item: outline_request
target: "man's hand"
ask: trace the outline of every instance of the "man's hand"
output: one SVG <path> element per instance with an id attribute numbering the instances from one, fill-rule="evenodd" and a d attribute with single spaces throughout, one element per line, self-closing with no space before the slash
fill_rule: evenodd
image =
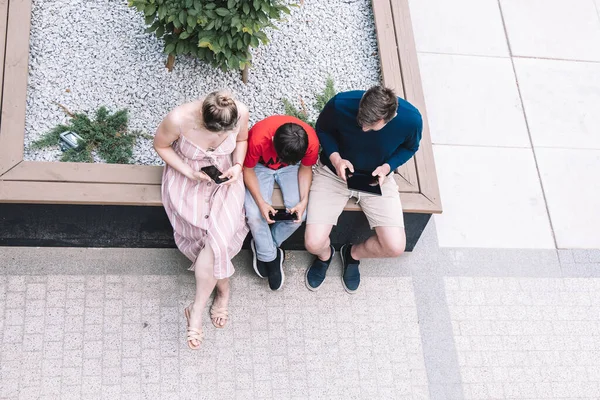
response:
<path id="1" fill-rule="evenodd" d="M 242 166 L 239 164 L 235 164 L 223 173 L 220 177 L 221 178 L 227 178 L 229 179 L 225 182 L 222 183 L 227 185 L 237 181 L 242 171 Z"/>
<path id="2" fill-rule="evenodd" d="M 378 167 L 372 174 L 372 176 L 377 177 L 378 177 L 379 185 L 382 186 L 385 179 L 389 173 L 390 173 L 391 169 L 390 165 L 386 163 Z"/>
<path id="3" fill-rule="evenodd" d="M 273 207 L 263 200 L 258 206 L 262 216 L 270 225 L 276 221 L 272 220 L 270 214 L 271 214 L 275 215 L 276 211 Z"/>
<path id="4" fill-rule="evenodd" d="M 343 180 L 346 181 L 347 179 L 346 173 L 346 169 L 350 170 L 351 173 L 354 173 L 354 168 L 351 162 L 340 157 L 339 158 L 333 165 L 335 167 L 337 175 Z"/>
<path id="5" fill-rule="evenodd" d="M 305 201 L 301 201 L 296 205 L 292 208 L 288 210 L 291 214 L 296 213 L 297 217 L 297 219 L 293 221 L 296 223 L 300 223 L 302 222 L 302 218 L 307 207 L 308 201 L 304 200 Z"/>

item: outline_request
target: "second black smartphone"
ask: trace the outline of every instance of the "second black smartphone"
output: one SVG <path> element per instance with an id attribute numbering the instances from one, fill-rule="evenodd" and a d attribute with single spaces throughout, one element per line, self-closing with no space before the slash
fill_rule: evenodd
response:
<path id="1" fill-rule="evenodd" d="M 270 214 L 272 220 L 277 221 L 284 221 L 297 220 L 297 214 L 295 213 L 290 213 L 286 210 L 282 209 L 278 210 L 277 210 L 276 214 Z"/>
<path id="2" fill-rule="evenodd" d="M 225 182 L 229 180 L 228 178 L 221 178 L 219 177 L 223 174 L 222 173 L 219 169 L 212 165 L 204 167 L 200 170 L 205 173 L 214 181 L 218 184 L 224 183 Z"/>

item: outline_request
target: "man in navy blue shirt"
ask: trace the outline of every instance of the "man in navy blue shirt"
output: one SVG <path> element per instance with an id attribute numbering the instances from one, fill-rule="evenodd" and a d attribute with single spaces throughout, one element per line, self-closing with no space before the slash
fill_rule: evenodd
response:
<path id="1" fill-rule="evenodd" d="M 330 242 L 329 236 L 349 198 L 355 197 L 376 234 L 361 244 L 345 244 L 340 250 L 343 266 L 342 284 L 348 293 L 353 293 L 358 289 L 360 282 L 359 264 L 361 259 L 370 258 L 396 257 L 404 252 L 406 240 L 402 210 L 397 184 L 393 178 L 393 171 L 410 159 L 418 149 L 422 130 L 422 118 L 418 110 L 408 102 L 396 96 L 392 90 L 381 86 L 375 86 L 366 91 L 354 91 L 339 93 L 328 102 L 318 118 L 316 129 L 322 148 L 320 161 L 315 171 L 309 197 L 305 243 L 307 250 L 317 257 L 306 273 L 306 285 L 311 290 L 317 290 L 324 280 L 335 251 Z M 379 181 L 382 195 L 369 194 L 349 189 L 347 185 L 347 172 L 367 171 Z"/>

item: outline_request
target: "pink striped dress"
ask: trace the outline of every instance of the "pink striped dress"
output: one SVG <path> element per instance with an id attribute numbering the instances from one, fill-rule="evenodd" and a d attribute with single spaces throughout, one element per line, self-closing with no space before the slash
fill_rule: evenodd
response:
<path id="1" fill-rule="evenodd" d="M 218 279 L 228 278 L 235 272 L 231 259 L 238 253 L 249 230 L 246 224 L 243 206 L 245 193 L 245 188 L 241 177 L 235 182 L 229 185 L 219 185 L 211 181 L 194 181 L 167 165 L 164 170 L 162 181 L 162 201 L 174 231 L 174 239 L 179 250 L 193 262 L 208 242 L 215 253 L 214 277 Z M 236 133 L 230 134 L 214 151 L 206 151 L 190 141 L 182 135 L 172 146 L 177 154 L 196 171 L 206 166 L 213 165 L 223 172 L 232 166 L 232 153 L 236 146 Z M 193 263 L 189 270 L 194 270 Z"/>

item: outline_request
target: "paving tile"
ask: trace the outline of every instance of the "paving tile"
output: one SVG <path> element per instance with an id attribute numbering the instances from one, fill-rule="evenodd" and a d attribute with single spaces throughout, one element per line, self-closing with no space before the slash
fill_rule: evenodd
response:
<path id="1" fill-rule="evenodd" d="M 7 325 L 3 326 L 2 373 L 4 378 L 20 378 L 25 370 L 29 379 L 24 382 L 10 380 L 6 392 L 34 393 L 37 386 L 42 398 L 114 398 L 118 397 L 149 398 L 211 398 L 214 393 L 234 393 L 232 397 L 273 398 L 280 396 L 340 398 L 339 396 L 378 392 L 378 386 L 387 385 L 387 391 L 380 391 L 383 397 L 392 392 L 396 374 L 389 361 L 404 362 L 416 371 L 403 376 L 409 386 L 427 385 L 421 348 L 421 341 L 412 336 L 418 335 L 418 316 L 409 278 L 374 278 L 365 288 L 379 302 L 374 302 L 361 295 L 353 298 L 368 303 L 360 318 L 369 318 L 368 308 L 378 304 L 393 318 L 397 317 L 403 329 L 385 330 L 379 329 L 384 320 L 356 325 L 355 311 L 358 303 L 349 303 L 347 295 L 334 302 L 330 292 L 314 298 L 314 307 L 305 303 L 306 294 L 300 278 L 304 271 L 297 271 L 298 279 L 286 296 L 273 297 L 267 288 L 247 285 L 252 297 L 261 298 L 263 324 L 253 325 L 250 318 L 234 318 L 226 329 L 217 331 L 205 319 L 207 338 L 200 353 L 188 350 L 182 339 L 184 332 L 181 304 L 177 307 L 162 302 L 161 291 L 178 290 L 179 280 L 168 279 L 148 280 L 158 284 L 144 293 L 148 309 L 140 309 L 141 302 L 123 310 L 122 303 L 129 301 L 125 293 L 116 289 L 99 307 L 101 298 L 96 295 L 104 280 L 73 276 L 47 279 L 47 286 L 64 291 L 50 301 L 57 301 L 38 315 L 33 307 L 27 308 L 30 302 L 39 301 L 61 291 L 43 289 L 24 302 L 16 295 L 14 307 L 5 309 Z M 106 285 L 128 285 L 127 277 L 106 277 Z M 243 305 L 232 307 L 232 315 L 250 314 L 254 308 Z M 123 318 L 137 309 L 142 323 Z M 336 379 L 349 389 L 340 391 L 328 384 Z M 353 338 L 366 327 L 368 333 L 361 341 Z M 352 351 L 341 354 L 339 342 L 349 337 L 343 345 Z M 393 356 L 386 354 L 386 346 L 396 346 Z M 45 280 L 30 280 L 28 285 L 37 285 Z M 311 386 L 306 380 L 308 372 L 313 373 Z M 67 286 L 73 299 L 66 299 Z M 13 278 L 13 288 L 22 281 Z M 192 297 L 194 292 L 189 290 L 183 296 Z M 198 383 L 190 388 L 185 385 L 191 381 Z M 288 302 L 296 306 L 290 309 L 286 308 Z M 359 370 L 357 366 L 360 361 L 365 365 Z"/>
<path id="2" fill-rule="evenodd" d="M 440 246 L 445 247 L 523 248 L 554 248 L 554 243 L 532 152 L 527 149 L 471 147 L 436 145 L 434 150 L 441 194 L 444 204 L 444 214 L 435 216 L 436 227 Z"/>
<path id="3" fill-rule="evenodd" d="M 451 320 L 469 328 L 455 333 L 461 376 L 464 383 L 465 398 L 483 399 L 494 398 L 597 398 L 597 379 L 588 374 L 590 365 L 597 365 L 597 359 L 590 350 L 580 351 L 585 346 L 591 345 L 594 350 L 599 348 L 595 339 L 596 328 L 578 308 L 576 304 L 583 301 L 589 306 L 596 307 L 600 306 L 600 298 L 596 296 L 592 303 L 590 294 L 595 292 L 595 284 L 600 283 L 600 279 L 558 279 L 518 278 L 518 285 L 509 287 L 489 278 L 473 278 L 467 292 L 474 293 L 480 292 L 489 293 L 489 288 L 501 295 L 502 305 L 493 305 L 485 296 L 481 308 L 482 314 L 492 321 L 501 321 L 501 323 L 483 321 L 480 315 L 470 315 L 462 311 L 466 306 L 461 304 L 464 291 L 454 285 L 446 279 L 446 295 L 448 300 Z M 543 316 L 548 306 L 565 308 L 568 321 L 558 321 L 554 315 L 548 315 L 545 320 L 533 320 L 537 316 Z M 527 305 L 522 303 L 523 298 L 539 296 L 545 293 L 552 294 L 544 305 Z M 564 303 L 568 298 L 575 298 L 571 305 Z M 469 346 L 461 345 L 468 342 Z"/>
<path id="4" fill-rule="evenodd" d="M 567 148 L 600 149 L 600 116 L 597 111 L 600 100 L 600 63 L 594 63 L 531 59 L 515 59 L 515 67 L 523 98 L 524 106 L 534 146 Z"/>
<path id="5" fill-rule="evenodd" d="M 513 55 L 521 56 L 600 61 L 600 22 L 593 0 L 577 0 L 566 2 L 559 0 L 500 0 Z"/>
<path id="6" fill-rule="evenodd" d="M 585 184 L 597 181 L 600 164 L 600 150 L 537 149 L 537 155 L 540 172 L 548 204 L 550 215 L 559 248 L 600 248 L 600 236 L 597 229 L 600 223 L 600 214 L 597 209 L 600 202 L 600 190 L 596 184 Z"/>
<path id="7" fill-rule="evenodd" d="M 417 49 L 421 52 L 498 56 L 508 57 L 508 48 L 498 4 L 496 0 L 458 0 L 451 2 L 440 0 L 409 0 L 410 8 Z"/>
<path id="8" fill-rule="evenodd" d="M 420 54 L 419 59 L 433 143 L 439 144 L 450 144 L 517 147 L 529 147 L 530 143 L 512 65 L 510 59 L 434 54 Z"/>

